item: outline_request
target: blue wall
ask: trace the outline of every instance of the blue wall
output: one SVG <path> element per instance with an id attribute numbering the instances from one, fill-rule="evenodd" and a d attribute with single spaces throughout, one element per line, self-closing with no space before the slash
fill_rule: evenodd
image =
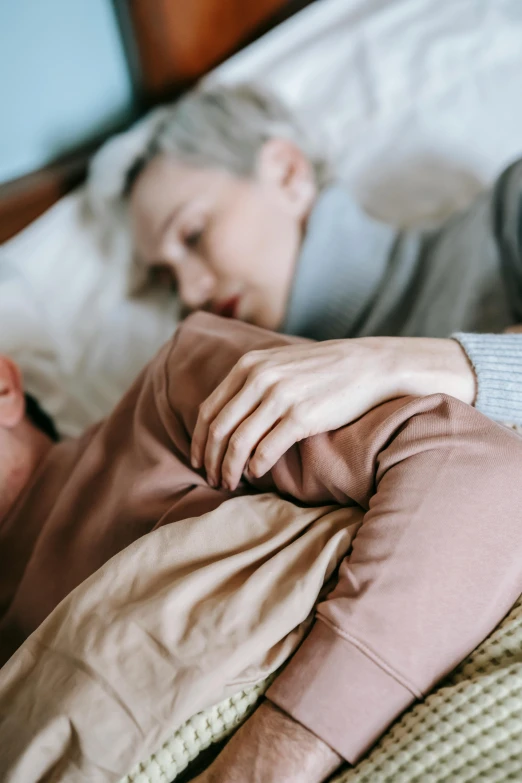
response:
<path id="1" fill-rule="evenodd" d="M 132 110 L 132 89 L 111 0 L 0 0 L 0 182 L 14 178 L 43 165 L 130 118 Z"/>

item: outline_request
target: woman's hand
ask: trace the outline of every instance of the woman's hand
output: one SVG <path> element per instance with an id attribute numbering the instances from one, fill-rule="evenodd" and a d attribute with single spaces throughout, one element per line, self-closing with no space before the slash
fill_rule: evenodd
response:
<path id="1" fill-rule="evenodd" d="M 232 490 L 236 488 L 248 464 L 248 474 L 258 477 L 266 473 L 293 444 L 312 435 L 336 429 L 358 418 L 372 408 L 390 399 L 406 395 L 422 396 L 443 391 L 472 405 L 475 397 L 475 376 L 464 351 L 456 341 L 449 339 L 384 337 L 328 341 L 320 343 L 303 343 L 247 353 L 237 363 L 228 375 L 201 406 L 192 441 L 192 465 L 197 468 L 205 467 L 209 483 L 214 486 L 221 484 Z"/>

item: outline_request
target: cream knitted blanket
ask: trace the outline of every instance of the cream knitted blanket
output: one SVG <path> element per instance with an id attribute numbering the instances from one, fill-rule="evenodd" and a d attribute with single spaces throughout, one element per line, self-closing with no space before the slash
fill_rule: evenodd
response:
<path id="1" fill-rule="evenodd" d="M 389 730 L 366 758 L 355 767 L 339 773 L 335 783 L 495 783 L 522 780 L 522 598 L 496 630 L 423 702 L 411 708 Z M 198 713 L 177 730 L 156 754 L 133 770 L 121 783 L 170 783 L 207 747 L 223 738 L 247 718 L 270 682 L 264 681 L 209 709 Z"/>

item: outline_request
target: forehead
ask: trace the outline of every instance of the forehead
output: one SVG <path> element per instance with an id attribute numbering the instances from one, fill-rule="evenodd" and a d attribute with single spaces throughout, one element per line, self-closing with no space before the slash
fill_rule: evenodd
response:
<path id="1" fill-rule="evenodd" d="M 215 168 L 200 168 L 186 164 L 166 155 L 159 155 L 152 160 L 138 177 L 130 195 L 130 208 L 134 234 L 139 247 L 143 250 L 150 245 L 161 230 L 162 225 L 167 221 L 174 211 L 197 201 L 210 201 L 230 176 L 225 171 Z"/>

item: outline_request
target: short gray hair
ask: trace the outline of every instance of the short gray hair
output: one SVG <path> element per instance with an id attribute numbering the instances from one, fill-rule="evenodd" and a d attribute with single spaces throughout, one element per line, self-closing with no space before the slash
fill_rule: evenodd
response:
<path id="1" fill-rule="evenodd" d="M 320 143 L 310 135 L 276 96 L 251 83 L 234 86 L 219 85 L 203 87 L 192 91 L 168 108 L 144 151 L 128 170 L 125 180 L 124 193 L 128 194 L 140 173 L 151 159 L 159 154 L 167 154 L 194 166 L 224 168 L 239 176 L 249 176 L 254 172 L 257 156 L 263 144 L 271 138 L 284 138 L 293 142 L 308 159 L 313 169 L 318 187 L 323 188 L 330 179 L 330 166 L 326 157 L 319 150 Z"/>

